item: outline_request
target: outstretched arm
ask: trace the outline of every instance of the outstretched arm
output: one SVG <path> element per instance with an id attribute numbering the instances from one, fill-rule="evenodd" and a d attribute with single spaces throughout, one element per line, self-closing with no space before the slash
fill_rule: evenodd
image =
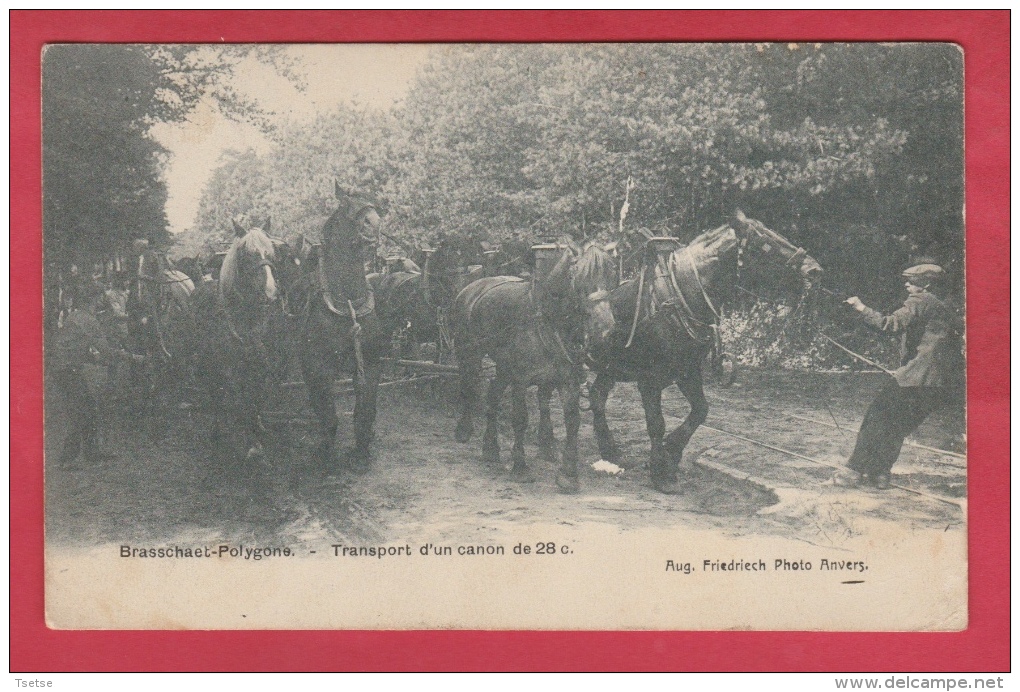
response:
<path id="1" fill-rule="evenodd" d="M 903 306 L 889 315 L 884 315 L 880 312 L 865 305 L 856 295 L 844 301 L 861 314 L 863 321 L 870 326 L 881 331 L 896 333 L 906 329 L 920 314 L 922 304 L 920 300 L 912 296 L 907 298 Z"/>

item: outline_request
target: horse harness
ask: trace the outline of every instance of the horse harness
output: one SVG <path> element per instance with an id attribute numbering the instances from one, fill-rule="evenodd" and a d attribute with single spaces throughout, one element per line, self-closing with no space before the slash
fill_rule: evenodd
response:
<path id="1" fill-rule="evenodd" d="M 323 301 L 329 312 L 339 316 L 351 317 L 357 325 L 357 318 L 364 317 L 375 311 L 375 302 L 374 293 L 369 285 L 367 295 L 363 298 L 358 300 L 346 299 L 348 310 L 344 311 L 336 307 L 326 276 L 323 265 L 323 258 L 320 253 L 316 274 L 318 285 Z M 311 298 L 310 294 L 309 303 Z"/>
<path id="2" fill-rule="evenodd" d="M 660 311 L 665 313 L 667 319 L 675 326 L 681 328 L 696 342 L 706 344 L 718 338 L 718 328 L 719 312 L 709 296 L 700 277 L 696 261 L 688 246 L 669 254 L 665 259 L 660 258 L 652 270 L 656 273 L 648 283 L 646 319 L 650 319 Z M 640 271 L 634 319 L 626 347 L 632 344 L 645 300 L 644 287 L 648 265 L 643 265 Z M 710 316 L 704 316 L 706 309 Z"/>
<path id="3" fill-rule="evenodd" d="M 668 319 L 676 326 L 681 327 L 696 342 L 706 344 L 714 341 L 717 347 L 721 347 L 721 336 L 719 332 L 720 313 L 710 298 L 699 273 L 696 259 L 688 245 L 680 250 L 670 253 L 666 259 L 657 261 L 655 266 L 656 274 L 650 285 L 647 314 L 649 319 L 659 310 L 669 308 Z M 750 243 L 756 242 L 762 253 L 767 254 L 773 250 L 773 242 L 778 247 L 779 240 L 772 240 L 764 233 L 753 226 L 742 232 L 731 226 L 737 238 L 737 269 L 739 282 L 739 271 L 743 264 L 743 252 Z M 625 347 L 630 347 L 639 321 L 644 294 L 643 288 L 647 266 L 643 264 L 639 277 L 639 284 L 634 321 Z M 807 256 L 807 251 L 801 247 L 795 247 L 793 252 L 785 262 L 785 266 L 795 266 Z M 661 266 L 665 271 L 659 272 Z"/>

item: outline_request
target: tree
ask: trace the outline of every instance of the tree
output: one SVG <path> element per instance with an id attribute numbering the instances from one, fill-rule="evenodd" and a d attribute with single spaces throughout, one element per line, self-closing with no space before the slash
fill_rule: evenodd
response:
<path id="1" fill-rule="evenodd" d="M 385 114 L 353 106 L 340 108 L 307 124 L 289 128 L 274 135 L 276 147 L 264 156 L 251 151 L 231 153 L 214 174 L 203 192 L 194 229 L 182 241 L 192 247 L 199 245 L 206 253 L 225 247 L 233 235 L 231 219 L 243 218 L 259 223 L 270 217 L 274 234 L 290 241 L 302 235 L 316 240 L 325 221 L 335 208 L 334 181 L 386 201 L 393 174 L 393 144 L 396 140 L 391 121 Z"/>
<path id="2" fill-rule="evenodd" d="M 300 86 L 300 82 L 281 46 L 155 46 L 66 44 L 48 47 L 43 58 L 44 246 L 48 264 L 54 267 L 88 263 L 125 252 L 132 238 L 143 237 L 163 246 L 169 241 L 165 211 L 166 191 L 161 172 L 168 153 L 148 135 L 154 123 L 183 120 L 202 99 L 213 99 L 223 114 L 268 128 L 268 115 L 234 87 L 233 71 L 250 59 L 264 61 Z"/>
<path id="3" fill-rule="evenodd" d="M 65 264 L 101 259 L 126 246 L 132 237 L 142 236 L 157 241 L 166 239 L 165 189 L 158 170 L 165 151 L 145 135 L 145 118 L 155 108 L 158 71 L 142 49 L 131 46 L 96 46 L 58 45 L 47 48 L 43 61 L 44 245 L 48 263 Z"/>

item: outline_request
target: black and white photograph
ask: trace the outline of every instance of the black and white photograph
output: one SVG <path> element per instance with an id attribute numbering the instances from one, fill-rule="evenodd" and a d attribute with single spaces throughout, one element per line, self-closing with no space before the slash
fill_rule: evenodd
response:
<path id="1" fill-rule="evenodd" d="M 42 54 L 45 580 L 47 624 L 54 629 L 312 629 L 960 631 L 968 625 L 963 51 L 953 43 L 54 44 Z"/>

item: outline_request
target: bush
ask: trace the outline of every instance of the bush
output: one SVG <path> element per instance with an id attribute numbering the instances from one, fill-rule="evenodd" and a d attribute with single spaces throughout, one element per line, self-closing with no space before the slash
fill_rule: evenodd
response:
<path id="1" fill-rule="evenodd" d="M 896 339 L 870 331 L 852 316 L 845 313 L 848 308 L 818 304 L 812 296 L 798 300 L 757 298 L 737 302 L 724 312 L 720 325 L 724 349 L 737 363 L 755 367 L 774 367 L 821 371 L 874 369 L 839 349 L 820 335 L 824 333 L 849 349 L 888 368 L 896 364 L 898 357 L 898 343 Z"/>

